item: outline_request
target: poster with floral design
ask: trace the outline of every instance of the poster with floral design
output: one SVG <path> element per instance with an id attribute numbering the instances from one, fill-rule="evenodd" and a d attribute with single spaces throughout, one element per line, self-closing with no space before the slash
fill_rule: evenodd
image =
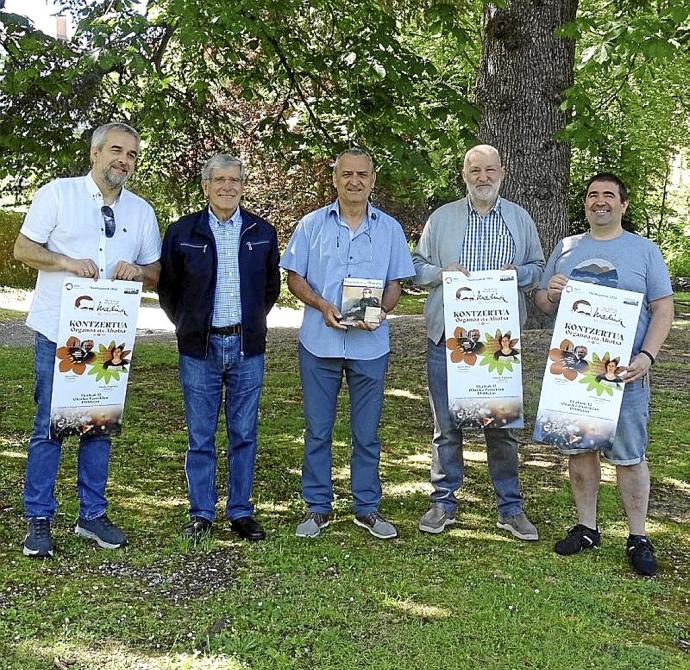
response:
<path id="1" fill-rule="evenodd" d="M 116 434 L 120 431 L 142 288 L 141 282 L 66 278 L 63 287 L 60 310 L 59 331 L 56 353 L 51 404 L 50 432 L 53 438 L 76 435 Z"/>
<path id="2" fill-rule="evenodd" d="M 449 409 L 458 428 L 514 428 L 523 426 L 522 375 L 521 339 L 518 306 L 517 276 L 514 270 L 474 272 L 469 276 L 459 272 L 443 272 L 443 288 Z"/>
<path id="3" fill-rule="evenodd" d="M 564 289 L 558 310 L 544 375 L 533 439 L 540 442 L 558 445 L 563 451 L 576 453 L 578 449 L 602 449 L 613 443 L 624 390 L 624 368 L 629 362 L 643 300 L 642 294 L 585 282 L 570 280 Z"/>

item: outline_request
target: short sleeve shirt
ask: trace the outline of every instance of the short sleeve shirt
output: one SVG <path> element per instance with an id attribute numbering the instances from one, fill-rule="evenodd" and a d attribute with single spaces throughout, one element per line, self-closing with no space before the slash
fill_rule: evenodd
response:
<path id="1" fill-rule="evenodd" d="M 346 223 L 342 221 L 337 202 L 306 215 L 298 224 L 281 259 L 281 267 L 302 276 L 314 291 L 330 303 L 340 307 L 342 298 L 342 284 L 346 277 L 384 280 L 384 287 L 386 282 L 412 277 L 415 273 L 406 239 L 400 224 L 384 212 L 369 205 L 365 220 L 353 234 Z M 372 332 L 353 328 L 343 331 L 325 326 L 321 311 L 306 305 L 304 318 L 300 331 L 300 343 L 312 354 L 319 357 L 371 360 L 387 354 L 389 350 L 389 334 L 387 320 Z"/>
<path id="2" fill-rule="evenodd" d="M 141 198 L 124 189 L 112 207 L 117 227 L 112 238 L 106 238 L 101 208 L 103 204 L 102 195 L 90 173 L 82 177 L 55 180 L 37 190 L 20 232 L 27 238 L 46 247 L 50 251 L 62 254 L 75 259 L 90 258 L 98 265 L 100 278 L 110 278 L 116 265 L 120 261 L 145 265 L 155 262 L 160 258 L 160 237 L 156 217 L 150 205 Z M 39 271 L 33 298 L 26 324 L 52 341 L 57 341 L 59 312 L 63 282 L 68 273 L 61 271 Z"/>
<path id="3" fill-rule="evenodd" d="M 555 274 L 562 274 L 572 279 L 640 293 L 644 296 L 633 348 L 633 354 L 639 353 L 650 322 L 649 303 L 673 294 L 667 267 L 657 245 L 646 238 L 624 231 L 619 237 L 609 240 L 596 240 L 586 233 L 565 238 L 557 244 L 547 263 L 539 288 L 546 289 L 550 278 Z"/>

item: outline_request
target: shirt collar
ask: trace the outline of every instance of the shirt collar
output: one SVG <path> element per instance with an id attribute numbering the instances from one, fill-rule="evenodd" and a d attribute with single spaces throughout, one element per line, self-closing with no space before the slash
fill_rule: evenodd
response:
<path id="1" fill-rule="evenodd" d="M 377 221 L 380 217 L 379 211 L 368 202 L 367 205 L 367 213 L 364 221 L 362 225 L 369 224 L 369 222 Z M 337 200 L 327 207 L 327 216 L 334 215 L 337 221 L 341 221 L 340 214 L 339 201 Z"/>
<path id="2" fill-rule="evenodd" d="M 496 202 L 492 208 L 484 217 L 478 213 L 473 204 L 469 196 L 467 197 L 468 209 L 469 213 L 474 213 L 481 218 L 484 218 L 493 212 L 501 214 L 501 199 L 499 195 Z"/>
<path id="3" fill-rule="evenodd" d="M 217 226 L 223 226 L 223 225 L 213 212 L 210 205 L 207 207 L 209 215 L 209 224 Z M 234 225 L 241 224 L 242 220 L 241 218 L 240 207 L 238 206 L 233 214 L 228 221 Z"/>
<path id="4" fill-rule="evenodd" d="M 103 195 L 92 176 L 92 170 L 85 176 L 85 186 L 90 196 L 101 206 L 103 205 Z M 122 187 L 115 200 L 113 205 L 117 204 L 125 191 L 125 187 Z"/>

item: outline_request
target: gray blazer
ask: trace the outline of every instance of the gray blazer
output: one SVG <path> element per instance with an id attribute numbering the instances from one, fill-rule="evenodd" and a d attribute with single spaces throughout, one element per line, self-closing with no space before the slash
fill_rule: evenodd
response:
<path id="1" fill-rule="evenodd" d="M 438 344 L 444 334 L 443 298 L 439 273 L 452 262 L 458 262 L 468 221 L 468 210 L 467 197 L 442 206 L 431 214 L 425 226 L 412 258 L 416 273 L 415 284 L 432 289 L 425 305 L 424 312 L 428 337 Z M 521 327 L 526 319 L 526 308 L 523 292 L 539 284 L 544 265 L 544 256 L 534 221 L 521 206 L 501 198 L 501 215 L 513 239 L 515 246 L 515 255 L 513 263 L 517 268 Z"/>

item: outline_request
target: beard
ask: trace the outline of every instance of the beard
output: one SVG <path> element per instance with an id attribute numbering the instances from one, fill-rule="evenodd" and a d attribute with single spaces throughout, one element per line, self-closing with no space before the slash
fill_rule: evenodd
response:
<path id="1" fill-rule="evenodd" d="M 480 190 L 475 186 L 467 184 L 467 191 L 472 201 L 477 202 L 491 202 L 495 200 L 499 193 L 502 181 L 500 180 L 490 185 L 490 189 L 484 188 Z"/>
<path id="2" fill-rule="evenodd" d="M 119 174 L 112 172 L 110 168 L 106 168 L 103 172 L 103 179 L 106 184 L 109 188 L 114 189 L 121 188 L 130 176 L 129 174 Z"/>

